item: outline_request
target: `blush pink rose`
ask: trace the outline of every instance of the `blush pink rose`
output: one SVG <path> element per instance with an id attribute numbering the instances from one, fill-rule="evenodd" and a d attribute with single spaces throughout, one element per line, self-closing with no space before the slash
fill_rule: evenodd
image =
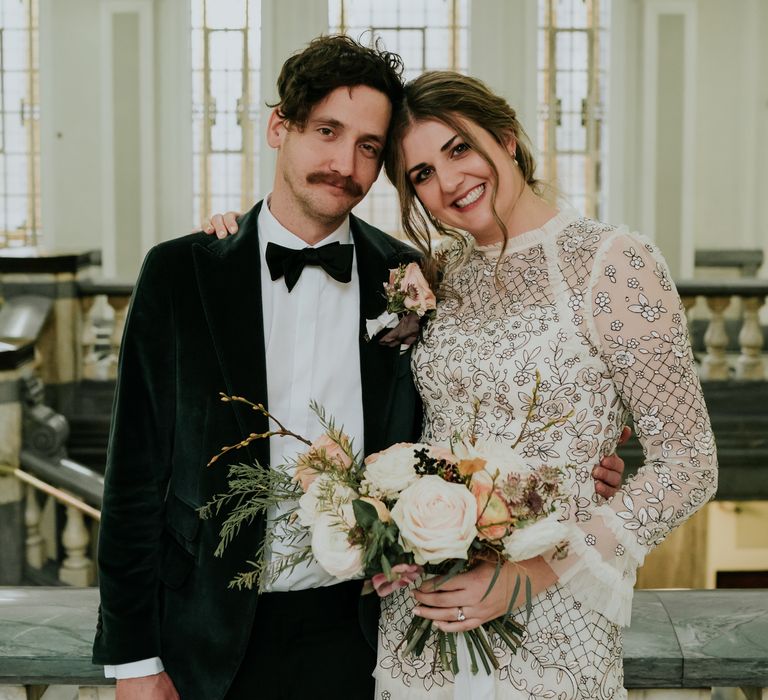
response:
<path id="1" fill-rule="evenodd" d="M 467 559 L 467 552 L 476 535 L 477 504 L 473 494 L 462 485 L 445 481 L 437 475 L 426 475 L 404 490 L 392 509 L 392 518 L 400 532 L 400 540 L 405 552 L 413 552 L 415 563 L 422 565 L 429 563 L 437 564 L 449 559 Z"/>
<path id="2" fill-rule="evenodd" d="M 435 296 L 425 279 L 417 263 L 409 263 L 406 267 L 403 277 L 400 283 L 400 289 L 405 293 L 404 306 L 408 309 L 417 313 L 417 315 L 422 316 L 429 311 L 436 309 L 436 301 Z"/>

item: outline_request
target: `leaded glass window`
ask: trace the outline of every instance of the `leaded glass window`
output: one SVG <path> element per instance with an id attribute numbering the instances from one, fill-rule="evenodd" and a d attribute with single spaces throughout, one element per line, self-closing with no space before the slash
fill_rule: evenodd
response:
<path id="1" fill-rule="evenodd" d="M 356 39 L 370 43 L 380 36 L 386 48 L 402 55 L 406 70 L 405 77 L 411 79 L 426 70 L 455 70 L 466 73 L 468 61 L 468 30 L 469 0 L 390 0 L 386 2 L 371 0 L 329 0 L 329 26 L 331 32 L 347 34 Z M 383 172 L 366 197 L 356 208 L 354 213 L 377 227 L 396 235 L 400 232 L 399 209 L 396 192 Z"/>
<path id="2" fill-rule="evenodd" d="M 193 136 L 193 226 L 213 212 L 245 211 L 252 206 L 259 192 L 258 165 L 260 146 L 260 0 L 192 0 Z"/>
<path id="3" fill-rule="evenodd" d="M 1 0 L 0 5 L 0 247 L 21 246 L 35 246 L 39 241 L 41 231 L 40 180 L 40 147 L 38 64 L 38 0 Z"/>
<path id="4" fill-rule="evenodd" d="M 539 0 L 539 52 L 538 56 L 539 102 L 538 145 L 541 151 L 542 177 L 554 185 L 565 202 L 586 215 L 600 218 L 606 197 L 604 167 L 606 163 L 607 127 L 605 112 L 607 101 L 608 32 L 610 0 Z"/>

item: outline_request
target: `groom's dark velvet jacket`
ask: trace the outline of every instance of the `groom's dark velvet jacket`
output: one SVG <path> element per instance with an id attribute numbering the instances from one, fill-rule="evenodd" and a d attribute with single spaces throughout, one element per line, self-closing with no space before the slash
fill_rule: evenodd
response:
<path id="1" fill-rule="evenodd" d="M 229 580 L 252 558 L 265 529 L 263 520 L 243 529 L 219 559 L 214 557 L 221 519 L 202 521 L 195 510 L 226 488 L 227 460 L 205 467 L 212 455 L 250 433 L 266 431 L 266 421 L 244 405 L 219 401 L 219 391 L 267 404 L 267 394 L 257 222 L 259 203 L 241 221 L 239 234 L 222 240 L 199 233 L 160 244 L 148 253 L 134 292 L 122 346 L 109 447 L 99 545 L 101 603 L 92 660 L 98 664 L 118 664 L 159 656 L 184 700 L 216 700 L 223 697 L 246 648 L 258 599 L 256 591 L 228 589 Z M 366 319 L 378 316 L 385 307 L 382 284 L 388 279 L 388 269 L 417 257 L 413 249 L 352 216 L 351 225 L 360 283 L 359 341 L 364 417 L 364 448 L 366 455 L 399 441 L 414 439 L 421 414 L 409 367 L 409 354 L 364 339 Z M 234 452 L 230 461 L 269 460 L 267 440 L 253 442 L 247 454 Z M 379 602 L 368 595 L 361 618 L 369 638 Z"/>

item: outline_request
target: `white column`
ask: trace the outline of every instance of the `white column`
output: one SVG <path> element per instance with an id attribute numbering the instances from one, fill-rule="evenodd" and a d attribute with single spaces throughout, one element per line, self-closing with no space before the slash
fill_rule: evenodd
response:
<path id="1" fill-rule="evenodd" d="M 99 0 L 40 0 L 39 37 L 41 195 L 42 217 L 46 247 L 53 249 L 100 248 L 102 184 L 101 180 L 100 89 L 99 71 L 102 53 L 99 38 Z"/>
<path id="2" fill-rule="evenodd" d="M 504 97 L 517 112 L 519 119 L 533 142 L 536 134 L 537 110 L 537 0 L 483 0 L 470 3 L 469 44 L 469 74 L 483 80 L 496 92 Z"/>
<path id="3" fill-rule="evenodd" d="M 291 54 L 304 48 L 311 39 L 328 32 L 328 11 L 327 2 L 318 0 L 261 0 L 261 103 L 274 103 L 277 99 L 276 81 L 283 63 Z M 259 182 L 263 195 L 271 191 L 274 179 L 275 153 L 266 143 L 262 132 L 261 156 L 259 166 Z M 265 131 L 268 111 L 262 121 Z"/>
<path id="4" fill-rule="evenodd" d="M 158 239 L 155 218 L 155 100 L 154 77 L 154 0 L 101 0 L 101 26 L 100 39 L 103 49 L 101 81 L 102 181 L 102 231 L 103 271 L 106 276 L 132 277 L 136 274 L 143 254 Z"/>
<path id="5" fill-rule="evenodd" d="M 644 0 L 643 29 L 642 142 L 640 165 L 641 169 L 641 230 L 650 237 L 655 238 L 659 228 L 667 227 L 670 238 L 679 230 L 679 240 L 657 241 L 670 259 L 670 265 L 675 276 L 691 277 L 693 272 L 694 246 L 693 213 L 695 189 L 695 131 L 693 127 L 696 111 L 696 55 L 697 9 L 696 0 Z M 664 51 L 675 46 L 679 47 L 679 56 L 683 61 L 680 80 L 674 87 L 667 85 L 669 75 L 660 61 Z M 660 135 L 667 136 L 674 134 L 679 138 L 679 153 L 671 154 L 660 139 Z M 660 219 L 659 196 L 659 185 L 664 186 L 662 194 L 669 197 L 669 215 Z M 666 167 L 671 164 L 679 168 L 679 174 L 671 185 L 664 185 Z M 665 85 L 673 95 L 680 94 L 679 114 L 667 95 L 661 93 Z M 672 19 L 677 17 L 682 20 L 682 29 L 673 40 L 677 28 Z"/>
<path id="6" fill-rule="evenodd" d="M 151 245 L 160 240 L 168 240 L 190 232 L 195 224 L 192 209 L 192 85 L 190 0 L 156 3 L 155 17 L 156 23 L 155 41 L 157 138 L 155 142 L 156 152 L 157 194 L 155 200 L 156 208 L 157 240 L 145 242 Z"/>

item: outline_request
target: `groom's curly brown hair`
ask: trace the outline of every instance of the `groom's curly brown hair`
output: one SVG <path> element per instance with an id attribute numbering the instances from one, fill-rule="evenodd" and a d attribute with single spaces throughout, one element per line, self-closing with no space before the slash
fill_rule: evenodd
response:
<path id="1" fill-rule="evenodd" d="M 279 101 L 269 106 L 278 108 L 279 116 L 299 129 L 303 129 L 313 108 L 335 89 L 342 87 L 368 86 L 385 94 L 393 105 L 401 101 L 403 94 L 403 62 L 399 55 L 383 49 L 379 39 L 370 48 L 345 35 L 331 35 L 316 38 L 302 51 L 293 55 L 284 63 L 277 81 Z"/>

